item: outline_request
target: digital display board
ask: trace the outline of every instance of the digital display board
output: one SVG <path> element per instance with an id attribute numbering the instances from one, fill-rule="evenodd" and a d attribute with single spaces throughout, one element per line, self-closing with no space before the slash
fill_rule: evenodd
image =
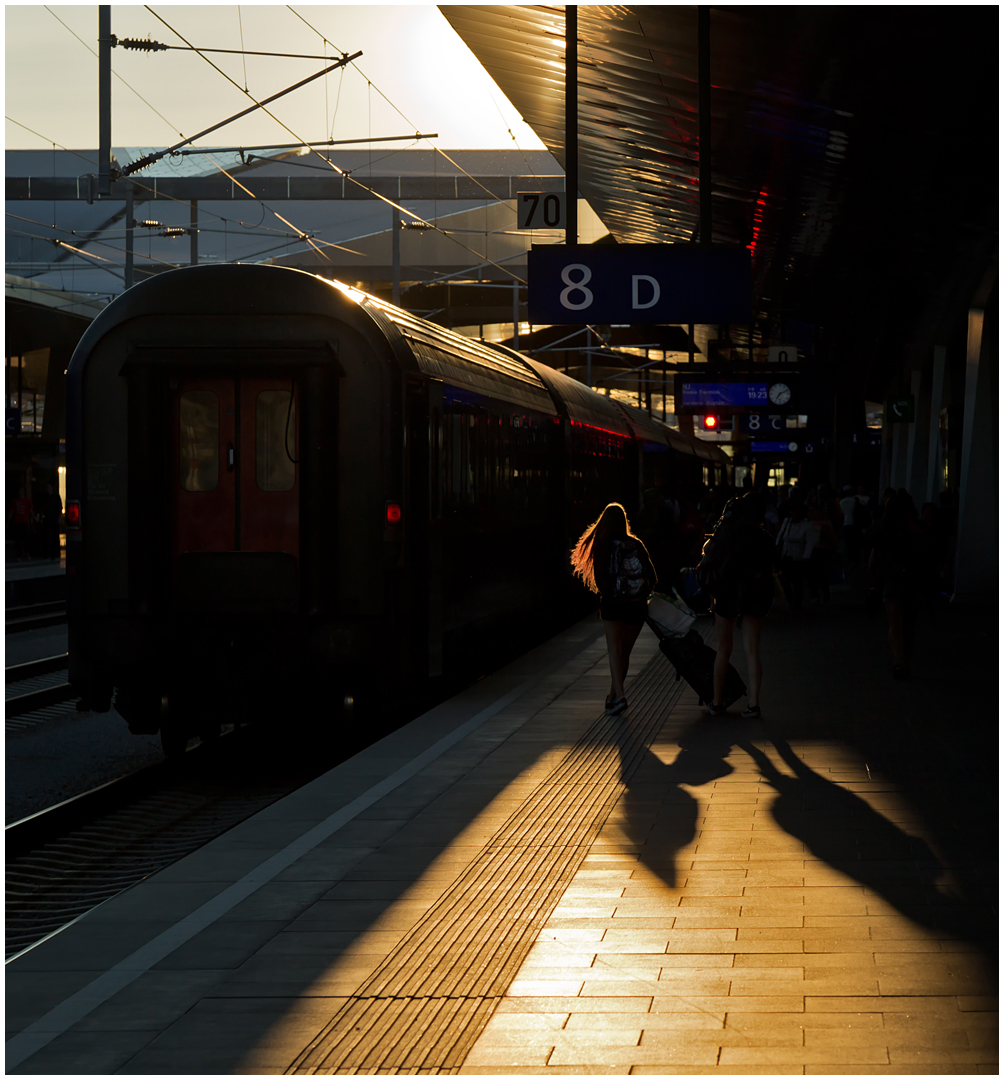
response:
<path id="1" fill-rule="evenodd" d="M 682 379 L 677 403 L 685 409 L 719 408 L 724 407 L 746 408 L 752 406 L 765 406 L 768 402 L 768 382 L 722 382 L 688 381 Z"/>
<path id="2" fill-rule="evenodd" d="M 756 453 L 764 452 L 775 453 L 793 453 L 798 451 L 799 445 L 797 441 L 793 440 L 782 441 L 756 440 L 752 440 L 750 444 L 750 451 Z"/>

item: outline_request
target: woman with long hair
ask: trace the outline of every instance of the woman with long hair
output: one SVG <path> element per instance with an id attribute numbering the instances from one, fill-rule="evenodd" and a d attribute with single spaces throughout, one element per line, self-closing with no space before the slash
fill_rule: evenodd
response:
<path id="1" fill-rule="evenodd" d="M 631 530 L 624 507 L 612 502 L 582 534 L 571 555 L 573 571 L 591 591 L 600 595 L 600 616 L 604 623 L 612 681 L 610 693 L 606 700 L 606 713 L 610 716 L 621 715 L 627 707 L 624 685 L 632 649 L 646 617 L 648 598 L 658 578 L 645 546 Z"/>

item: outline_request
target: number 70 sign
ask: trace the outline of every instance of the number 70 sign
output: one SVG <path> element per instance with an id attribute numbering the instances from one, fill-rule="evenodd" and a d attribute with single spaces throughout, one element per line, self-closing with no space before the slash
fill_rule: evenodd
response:
<path id="1" fill-rule="evenodd" d="M 517 228 L 521 230 L 566 229 L 566 194 L 562 192 L 518 192 L 517 197 Z"/>

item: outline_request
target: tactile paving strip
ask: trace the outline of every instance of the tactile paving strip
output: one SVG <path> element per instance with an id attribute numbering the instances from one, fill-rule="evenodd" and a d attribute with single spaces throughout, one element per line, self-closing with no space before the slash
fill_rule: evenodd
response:
<path id="1" fill-rule="evenodd" d="M 438 902 L 291 1065 L 288 1074 L 339 1073 L 457 1073 L 540 932 L 569 885 L 645 750 L 654 740 L 685 685 L 658 653 L 629 685 L 631 707 L 624 716 L 612 720 L 602 716 L 591 725 L 550 776 L 533 791 Z"/>

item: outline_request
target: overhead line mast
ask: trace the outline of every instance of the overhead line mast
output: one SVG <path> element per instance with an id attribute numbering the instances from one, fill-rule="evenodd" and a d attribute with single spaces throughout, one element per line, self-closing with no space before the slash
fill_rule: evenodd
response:
<path id="1" fill-rule="evenodd" d="M 103 196 L 110 195 L 111 180 L 111 49 L 112 45 L 111 24 L 111 9 L 109 5 L 101 5 L 98 10 L 99 28 L 99 175 L 98 191 Z"/>
<path id="2" fill-rule="evenodd" d="M 165 44 L 149 38 L 143 39 L 120 38 L 110 35 L 111 47 L 120 47 L 131 51 L 154 52 L 169 50 L 190 51 L 201 53 L 216 53 L 240 55 L 244 56 L 251 55 L 285 58 L 301 58 L 328 61 L 330 56 L 311 54 L 293 54 L 282 52 L 275 52 L 210 48 L 201 48 L 193 46 L 181 46 Z"/>
<path id="3" fill-rule="evenodd" d="M 363 54 L 360 50 L 351 55 L 345 55 L 333 64 L 260 102 L 256 102 L 251 106 L 216 124 L 163 150 L 143 157 L 121 169 L 121 176 L 127 176 L 146 168 L 167 155 L 176 153 L 184 146 L 261 108 L 297 89 L 347 64 Z"/>

